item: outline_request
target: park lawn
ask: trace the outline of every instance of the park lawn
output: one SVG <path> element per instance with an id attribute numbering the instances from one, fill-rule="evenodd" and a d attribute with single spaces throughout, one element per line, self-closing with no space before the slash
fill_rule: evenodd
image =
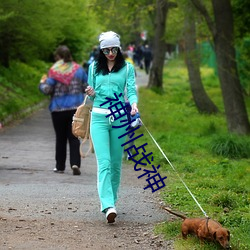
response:
<path id="1" fill-rule="evenodd" d="M 158 143 L 169 160 L 166 160 L 154 143 L 143 125 L 138 133 L 145 134 L 135 142 L 139 146 L 147 142 L 147 151 L 153 152 L 155 166 L 161 165 L 158 172 L 167 177 L 165 181 L 166 186 L 158 191 L 164 203 L 174 210 L 184 213 L 189 217 L 202 217 L 205 216 L 180 180 L 184 181 L 208 216 L 218 221 L 231 232 L 231 241 L 232 249 L 250 249 L 250 241 L 249 237 L 250 229 L 249 198 L 250 146 L 250 137 L 244 136 L 230 135 L 227 131 L 226 121 L 223 111 L 222 97 L 217 76 L 215 76 L 212 69 L 205 67 L 201 68 L 203 83 L 208 94 L 214 103 L 218 106 L 220 113 L 215 115 L 207 115 L 198 113 L 193 101 L 189 85 L 186 67 L 181 59 L 177 59 L 168 62 L 164 69 L 164 89 L 163 93 L 140 87 L 139 94 L 139 108 L 143 122 Z M 177 218 L 172 222 L 165 222 L 156 226 L 155 230 L 156 234 L 163 234 L 166 239 L 175 239 L 175 248 L 179 250 L 194 249 L 218 249 L 215 244 L 209 243 L 201 247 L 199 241 L 193 237 L 187 242 L 179 238 L 180 232 L 181 219 Z M 249 99 L 246 107 L 250 107 Z M 224 155 L 219 152 L 226 152 Z"/>

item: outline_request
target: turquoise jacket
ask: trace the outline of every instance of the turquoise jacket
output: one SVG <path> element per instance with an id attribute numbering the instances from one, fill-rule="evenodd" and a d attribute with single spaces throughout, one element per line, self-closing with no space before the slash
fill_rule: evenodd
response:
<path id="1" fill-rule="evenodd" d="M 118 97 L 121 93 L 122 94 L 118 99 L 125 105 L 126 98 L 131 105 L 138 102 L 135 80 L 135 73 L 134 66 L 127 62 L 126 65 L 117 72 L 110 72 L 109 74 L 105 75 L 95 73 L 95 61 L 89 66 L 88 77 L 88 84 L 95 89 L 95 98 L 89 98 L 93 100 L 93 107 L 103 108 L 107 108 L 111 105 L 108 103 L 101 105 L 107 101 L 106 97 L 113 99 L 115 98 L 115 93 Z"/>

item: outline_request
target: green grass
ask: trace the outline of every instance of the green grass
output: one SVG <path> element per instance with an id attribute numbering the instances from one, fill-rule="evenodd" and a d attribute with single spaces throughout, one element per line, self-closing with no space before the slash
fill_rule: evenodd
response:
<path id="1" fill-rule="evenodd" d="M 166 205 L 171 206 L 173 210 L 181 211 L 190 217 L 200 217 L 204 215 L 179 179 L 182 178 L 202 207 L 211 218 L 218 221 L 231 231 L 231 241 L 232 249 L 242 250 L 250 249 L 250 220 L 249 207 L 250 199 L 249 195 L 250 181 L 250 137 L 244 136 L 231 135 L 227 131 L 226 121 L 219 83 L 211 68 L 201 68 L 203 83 L 208 94 L 214 103 L 218 106 L 220 113 L 216 115 L 203 115 L 198 112 L 194 104 L 189 86 L 187 73 L 184 63 L 178 59 L 168 62 L 164 70 L 164 89 L 162 93 L 144 88 L 139 89 L 139 108 L 143 122 L 152 134 L 178 173 L 178 176 L 155 145 L 142 125 L 140 132 L 145 135 L 136 141 L 137 147 L 147 142 L 146 152 L 153 152 L 154 164 L 160 164 L 161 176 L 167 176 L 166 187 L 158 192 Z M 179 250 L 183 249 L 220 249 L 213 243 L 208 243 L 201 247 L 199 241 L 191 236 L 191 240 L 186 242 L 179 237 L 181 220 L 177 218 L 175 221 L 163 223 L 156 226 L 155 232 L 164 235 L 166 239 L 175 239 L 175 248 Z M 250 101 L 246 100 L 249 114 Z"/>
<path id="2" fill-rule="evenodd" d="M 12 62 L 9 69 L 0 66 L 0 122 L 3 122 L 11 115 L 18 118 L 23 110 L 30 108 L 39 103 L 46 98 L 39 92 L 38 87 L 39 82 L 41 78 L 42 74 L 46 73 L 48 69 L 48 65 L 42 62 L 36 61 L 29 65 L 19 62 Z"/>

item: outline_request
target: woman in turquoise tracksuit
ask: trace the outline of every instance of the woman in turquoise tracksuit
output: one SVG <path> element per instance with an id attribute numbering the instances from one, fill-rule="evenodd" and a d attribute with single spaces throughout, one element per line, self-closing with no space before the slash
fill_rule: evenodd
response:
<path id="1" fill-rule="evenodd" d="M 125 62 L 120 49 L 120 44 L 119 35 L 111 31 L 102 33 L 99 37 L 100 47 L 99 56 L 95 62 L 91 64 L 89 68 L 88 81 L 89 86 L 87 87 L 86 92 L 93 101 L 93 108 L 91 118 L 91 125 L 90 130 L 96 156 L 98 168 L 97 179 L 97 184 L 98 192 L 101 204 L 101 211 L 105 213 L 108 223 L 113 223 L 117 215 L 115 205 L 117 200 L 117 196 L 120 183 L 123 148 L 121 145 L 126 141 L 126 135 L 119 139 L 118 137 L 124 134 L 127 126 L 123 126 L 121 121 L 127 118 L 125 112 L 121 111 L 125 116 L 119 117 L 114 114 L 110 116 L 110 102 L 107 102 L 107 98 L 115 99 L 115 94 L 125 107 L 124 92 L 125 91 L 132 108 L 131 115 L 138 113 L 137 102 L 137 95 L 135 81 L 135 71 L 133 65 Z M 120 128 L 115 128 L 112 126 L 120 126 Z M 113 104 L 119 100 L 111 102 Z"/>

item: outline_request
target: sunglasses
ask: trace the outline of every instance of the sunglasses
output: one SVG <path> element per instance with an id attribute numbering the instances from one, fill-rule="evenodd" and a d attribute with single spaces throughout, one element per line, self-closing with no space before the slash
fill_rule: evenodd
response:
<path id="1" fill-rule="evenodd" d="M 106 48 L 102 49 L 103 54 L 105 55 L 109 55 L 109 54 L 111 50 L 112 54 L 117 54 L 118 50 L 118 47 L 114 47 L 110 49 Z"/>

